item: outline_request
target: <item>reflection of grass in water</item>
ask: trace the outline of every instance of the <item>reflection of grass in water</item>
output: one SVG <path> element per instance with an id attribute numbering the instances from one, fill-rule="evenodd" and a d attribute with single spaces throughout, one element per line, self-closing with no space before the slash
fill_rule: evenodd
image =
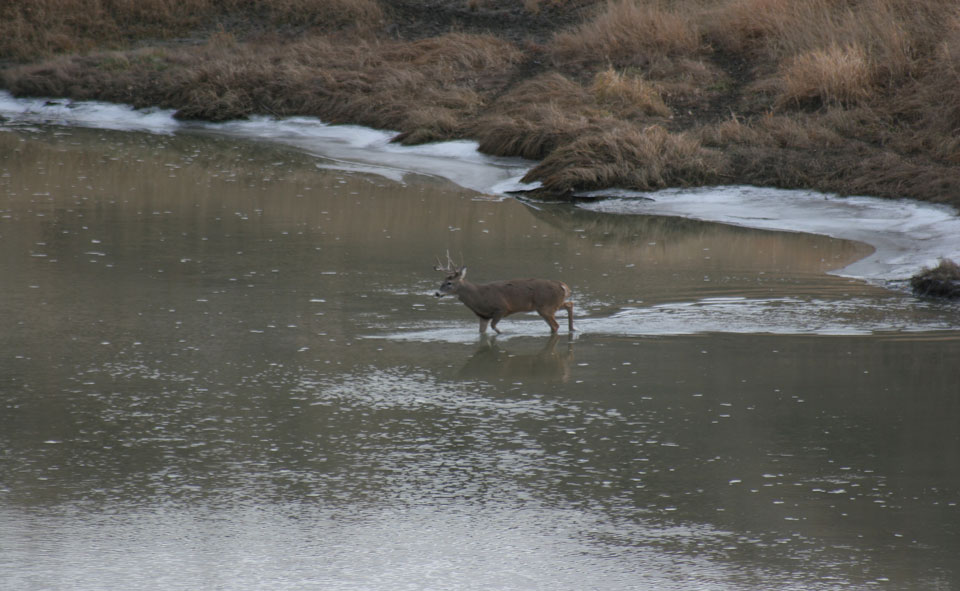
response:
<path id="1" fill-rule="evenodd" d="M 812 234 L 756 229 L 672 216 L 650 215 L 621 215 L 543 204 L 529 208 L 533 216 L 569 234 L 582 235 L 593 244 L 615 247 L 600 249 L 598 256 L 617 257 L 609 263 L 609 270 L 620 274 L 638 272 L 647 273 L 701 267 L 732 273 L 747 269 L 773 274 L 798 273 L 824 273 L 841 268 L 868 255 L 873 248 L 861 243 Z M 711 263 L 705 264 L 704 256 L 709 256 Z"/>

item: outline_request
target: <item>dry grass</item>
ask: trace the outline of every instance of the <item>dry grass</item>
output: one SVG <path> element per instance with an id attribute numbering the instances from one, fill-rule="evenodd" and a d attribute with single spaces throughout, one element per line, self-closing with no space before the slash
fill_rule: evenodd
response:
<path id="1" fill-rule="evenodd" d="M 655 2 L 641 2 L 633 0 L 617 0 L 608 4 L 607 9 L 595 19 L 570 32 L 557 35 L 550 47 L 550 54 L 556 64 L 563 67 L 573 63 L 595 62 L 612 65 L 620 68 L 646 64 L 658 57 L 690 55 L 700 50 L 701 42 L 698 24 L 690 13 L 679 10 L 677 2 L 672 6 Z"/>
<path id="2" fill-rule="evenodd" d="M 895 145 L 901 150 L 929 154 L 952 165 L 960 165 L 960 109 L 960 17 L 954 23 L 954 32 L 941 41 L 933 52 L 928 66 L 924 71 L 899 90 L 889 108 L 896 117 L 916 121 L 916 125 L 888 139 L 888 143 Z"/>
<path id="3" fill-rule="evenodd" d="M 779 94 L 776 101 L 779 106 L 833 104 L 852 105 L 866 100 L 874 95 L 875 69 L 864 48 L 858 45 L 843 46 L 833 45 L 826 48 L 812 50 L 792 58 L 782 67 L 778 77 Z"/>
<path id="4" fill-rule="evenodd" d="M 590 87 L 590 91 L 594 96 L 598 103 L 608 106 L 628 116 L 636 112 L 640 114 L 663 117 L 670 117 L 671 109 L 665 104 L 658 87 L 639 76 L 631 76 L 620 73 L 609 68 L 596 74 Z"/>
<path id="5" fill-rule="evenodd" d="M 498 116 L 486 116 L 476 123 L 471 134 L 479 140 L 479 149 L 488 154 L 504 156 L 518 156 L 534 160 L 539 160 L 545 158 L 560 146 L 565 145 L 595 128 L 593 121 L 587 117 L 568 114 L 555 104 L 549 103 L 539 106 L 531 106 L 522 117 Z"/>
<path id="6" fill-rule="evenodd" d="M 923 269 L 918 273 L 911 277 L 910 283 L 915 294 L 921 296 L 931 296 L 953 298 L 960 298 L 960 265 L 950 259 L 941 259 L 936 267 Z"/>
<path id="7" fill-rule="evenodd" d="M 749 122 L 732 117 L 724 121 L 702 127 L 699 131 L 699 136 L 704 145 L 719 148 L 734 145 L 759 146 L 797 150 L 809 150 L 840 149 L 846 144 L 845 139 L 830 126 L 807 115 L 776 115 L 767 113 Z"/>
<path id="8" fill-rule="evenodd" d="M 119 44 L 124 37 L 151 32 L 157 36 L 169 36 L 187 28 L 198 26 L 203 19 L 212 16 L 213 8 L 209 1 L 199 0 L 192 5 L 190 11 L 177 11 L 177 0 L 146 0 L 136 3 L 118 3 L 105 0 L 90 2 L 75 0 L 8 0 L 0 5 L 0 57 L 21 60 L 41 55 L 88 50 L 102 44 Z M 144 15 L 151 15 L 148 22 L 143 19 Z"/>
<path id="9" fill-rule="evenodd" d="M 669 117 L 673 109 L 665 98 L 671 97 L 688 109 L 697 105 L 710 92 L 703 92 L 724 78 L 723 71 L 708 60 L 709 47 L 704 43 L 698 18 L 700 8 L 696 0 L 674 1 L 611 0 L 593 19 L 569 31 L 557 34 L 546 48 L 547 57 L 554 68 L 578 79 L 591 80 L 596 99 L 603 102 L 619 116 L 634 118 L 642 114 Z M 621 112 L 632 102 L 641 106 L 631 114 Z"/>
<path id="10" fill-rule="evenodd" d="M 350 27 L 362 30 L 371 30 L 381 26 L 384 15 L 377 0 L 52 0 L 5 0 L 0 6 L 0 58 L 22 61 L 40 56 L 124 46 L 132 40 L 143 38 L 162 39 L 191 34 L 198 29 L 214 27 L 225 18 L 235 23 L 262 22 L 272 26 L 292 26 L 299 29 L 315 27 L 328 31 Z"/>
<path id="11" fill-rule="evenodd" d="M 698 140 L 686 134 L 671 133 L 658 125 L 644 128 L 613 129 L 579 138 L 557 149 L 526 175 L 525 181 L 541 181 L 546 191 L 562 194 L 577 190 L 586 190 L 615 186 L 640 190 L 648 190 L 674 186 L 686 186 L 718 182 L 725 164 L 721 154 L 704 148 Z"/>
<path id="12" fill-rule="evenodd" d="M 760 66 L 775 67 L 803 55 L 832 48 L 861 48 L 888 79 L 898 80 L 912 71 L 919 57 L 928 52 L 950 27 L 950 15 L 956 15 L 960 7 L 951 0 L 862 0 L 854 2 L 830 0 L 730 0 L 702 13 L 705 36 L 728 51 L 750 55 Z"/>
<path id="13" fill-rule="evenodd" d="M 479 140 L 481 151 L 494 155 L 515 156 L 538 160 L 543 158 L 559 146 L 572 140 L 594 126 L 599 114 L 591 101 L 589 93 L 578 83 L 558 73 L 548 73 L 519 83 L 490 104 L 483 115 L 476 120 L 470 130 L 470 134 Z"/>
<path id="14" fill-rule="evenodd" d="M 588 104 L 590 99 L 589 93 L 576 81 L 558 72 L 549 72 L 519 82 L 499 98 L 494 106 L 500 111 L 512 114 L 523 110 L 530 106 L 539 104 L 552 103 L 570 112 L 584 110 L 584 106 Z"/>
<path id="15" fill-rule="evenodd" d="M 484 100 L 472 85 L 486 69 L 508 68 L 518 51 L 509 44 L 491 37 L 454 34 L 411 44 L 367 42 L 356 38 L 349 45 L 321 38 L 280 46 L 229 45 L 218 35 L 202 47 L 164 50 L 146 55 L 137 52 L 99 54 L 79 59 L 62 59 L 37 66 L 23 67 L 8 73 L 7 87 L 19 94 L 106 99 L 138 105 L 145 103 L 177 109 L 178 118 L 219 121 L 261 113 L 280 115 L 314 115 L 332 122 L 350 122 L 407 132 L 411 137 L 439 139 L 455 136 L 460 130 L 459 118 L 473 114 Z"/>

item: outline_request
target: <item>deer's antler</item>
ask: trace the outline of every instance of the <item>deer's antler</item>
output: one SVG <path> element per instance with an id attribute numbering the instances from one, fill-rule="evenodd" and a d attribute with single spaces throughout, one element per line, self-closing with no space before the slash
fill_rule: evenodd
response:
<path id="1" fill-rule="evenodd" d="M 450 255 L 449 250 L 447 250 L 446 255 L 447 261 L 446 266 L 443 266 L 439 257 L 437 257 L 437 265 L 435 266 L 435 270 L 444 272 L 452 274 L 457 272 L 459 269 L 455 264 L 452 259 Z"/>

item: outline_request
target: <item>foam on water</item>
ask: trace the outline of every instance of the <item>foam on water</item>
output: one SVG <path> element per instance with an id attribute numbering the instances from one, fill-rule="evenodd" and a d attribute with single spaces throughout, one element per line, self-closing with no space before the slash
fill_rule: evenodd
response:
<path id="1" fill-rule="evenodd" d="M 921 267 L 935 265 L 940 257 L 960 259 L 960 219 L 953 208 L 913 201 L 858 197 L 842 198 L 821 193 L 738 186 L 639 193 L 615 190 L 589 194 L 606 199 L 580 206 L 590 210 L 609 213 L 678 216 L 762 229 L 815 233 L 864 242 L 876 247 L 874 254 L 835 273 L 878 282 L 908 278 Z M 97 102 L 41 99 L 18 99 L 0 91 L 0 116 L 13 122 L 69 125 L 170 134 L 181 130 L 284 143 L 326 159 L 320 166 L 375 173 L 398 181 L 410 173 L 440 177 L 472 190 L 498 196 L 537 187 L 519 181 L 534 163 L 522 159 L 490 157 L 477 152 L 477 142 L 459 141 L 410 146 L 392 144 L 393 132 L 349 125 L 328 125 L 313 117 L 294 117 L 283 119 L 260 117 L 218 124 L 177 121 L 170 110 L 152 109 L 138 110 L 128 106 Z"/>

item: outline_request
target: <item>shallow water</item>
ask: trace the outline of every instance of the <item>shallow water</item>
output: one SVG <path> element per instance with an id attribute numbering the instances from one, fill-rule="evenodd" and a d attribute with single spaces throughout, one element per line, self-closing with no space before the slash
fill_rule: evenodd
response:
<path id="1" fill-rule="evenodd" d="M 744 589 L 954 589 L 960 587 L 960 457 L 958 379 L 960 308 L 833 274 L 874 251 L 868 245 L 815 235 L 754 230 L 704 222 L 495 200 L 436 178 L 373 176 L 289 147 L 188 130 L 166 135 L 10 123 L 0 139 L 0 589 Z M 552 338 L 537 316 L 510 317 L 498 339 L 479 339 L 475 319 L 459 302 L 431 297 L 440 277 L 430 267 L 446 250 L 467 262 L 475 281 L 534 274 L 564 279 L 575 291 L 578 336 Z"/>

